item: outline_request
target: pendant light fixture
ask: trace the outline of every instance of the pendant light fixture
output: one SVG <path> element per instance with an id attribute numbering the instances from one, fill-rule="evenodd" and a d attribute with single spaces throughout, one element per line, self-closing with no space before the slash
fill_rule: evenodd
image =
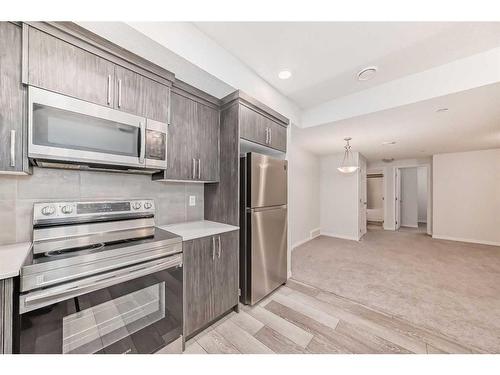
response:
<path id="1" fill-rule="evenodd" d="M 359 168 L 356 164 L 353 156 L 349 142 L 349 141 L 353 139 L 351 137 L 347 137 L 343 139 L 346 141 L 346 145 L 344 147 L 345 149 L 343 161 L 340 167 L 337 168 L 339 172 L 346 174 L 353 173 Z"/>

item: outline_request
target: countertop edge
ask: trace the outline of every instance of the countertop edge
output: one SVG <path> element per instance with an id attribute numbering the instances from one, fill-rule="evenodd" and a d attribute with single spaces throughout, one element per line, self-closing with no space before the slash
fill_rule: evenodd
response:
<path id="1" fill-rule="evenodd" d="M 13 264 L 6 267 L 8 271 L 3 271 L 0 267 L 0 280 L 3 280 L 19 276 L 20 271 L 28 256 L 32 248 L 32 242 L 24 242 L 22 243 L 18 243 L 0 246 L 0 259 L 2 259 L 5 257 L 11 257 L 15 256 L 15 259 L 8 262 Z M 6 263 L 2 260 L 2 264 Z"/>
<path id="2" fill-rule="evenodd" d="M 219 234 L 226 233 L 239 230 L 240 228 L 237 226 L 206 220 L 202 220 L 198 221 L 195 221 L 171 224 L 167 225 L 159 226 L 159 228 L 168 231 L 181 237 L 183 242 L 206 237 Z M 206 228 L 202 226 L 208 224 L 213 227 Z M 200 226 L 200 228 L 196 228 L 196 224 Z"/>

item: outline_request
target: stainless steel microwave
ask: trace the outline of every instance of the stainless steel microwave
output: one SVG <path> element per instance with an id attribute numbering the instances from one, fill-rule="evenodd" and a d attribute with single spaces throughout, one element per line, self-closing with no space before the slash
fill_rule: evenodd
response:
<path id="1" fill-rule="evenodd" d="M 41 167 L 54 167 L 78 169 L 102 169 L 132 172 L 145 172 L 149 173 L 166 169 L 167 165 L 167 124 L 60 94 L 30 86 L 28 90 L 28 156 L 32 163 Z"/>

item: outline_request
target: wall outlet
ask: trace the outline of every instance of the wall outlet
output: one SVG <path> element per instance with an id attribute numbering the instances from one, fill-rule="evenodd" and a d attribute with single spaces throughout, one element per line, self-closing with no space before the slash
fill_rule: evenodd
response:
<path id="1" fill-rule="evenodd" d="M 195 206 L 196 204 L 196 196 L 190 195 L 189 198 L 189 206 Z"/>

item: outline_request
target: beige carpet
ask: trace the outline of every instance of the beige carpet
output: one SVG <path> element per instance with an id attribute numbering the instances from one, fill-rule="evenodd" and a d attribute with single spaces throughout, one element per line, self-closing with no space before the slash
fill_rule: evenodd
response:
<path id="1" fill-rule="evenodd" d="M 339 239 L 321 236 L 295 249 L 292 254 L 292 278 L 354 300 L 428 328 L 437 330 L 463 343 L 491 352 L 500 353 L 500 247 L 431 239 L 423 233 L 413 232 L 394 232 L 377 229 L 368 232 L 360 242 Z"/>

